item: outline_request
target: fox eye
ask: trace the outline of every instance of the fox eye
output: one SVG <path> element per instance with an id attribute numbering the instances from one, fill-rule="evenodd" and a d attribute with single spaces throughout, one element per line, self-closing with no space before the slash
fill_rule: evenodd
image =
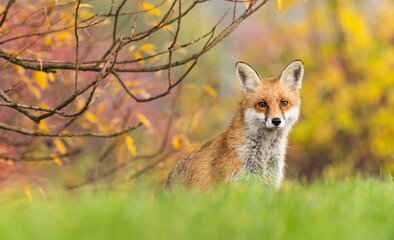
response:
<path id="1" fill-rule="evenodd" d="M 267 103 L 265 102 L 259 102 L 258 105 L 259 107 L 263 108 L 267 107 Z"/>
<path id="2" fill-rule="evenodd" d="M 287 106 L 288 105 L 288 101 L 282 100 L 284 101 L 280 101 L 281 106 Z"/>

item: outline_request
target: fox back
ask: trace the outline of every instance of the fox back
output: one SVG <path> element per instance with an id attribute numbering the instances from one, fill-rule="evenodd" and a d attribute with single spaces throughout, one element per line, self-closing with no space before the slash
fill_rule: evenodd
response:
<path id="1" fill-rule="evenodd" d="M 284 176 L 284 161 L 288 134 L 298 119 L 301 102 L 299 92 L 301 85 L 304 70 L 302 61 L 296 59 L 284 69 L 279 77 L 273 78 L 261 78 L 252 67 L 243 62 L 237 62 L 236 71 L 242 93 L 242 98 L 240 106 L 227 130 L 215 138 L 200 146 L 183 159 L 170 173 L 166 182 L 166 188 L 170 189 L 177 185 L 182 185 L 186 187 L 196 187 L 205 189 L 219 182 L 263 182 L 268 185 L 279 187 Z"/>

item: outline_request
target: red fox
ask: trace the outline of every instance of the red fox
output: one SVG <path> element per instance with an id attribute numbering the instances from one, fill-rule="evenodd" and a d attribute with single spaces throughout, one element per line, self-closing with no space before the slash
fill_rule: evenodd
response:
<path id="1" fill-rule="evenodd" d="M 251 182 L 262 182 L 270 186 L 279 187 L 284 176 L 284 160 L 288 134 L 298 119 L 301 101 L 299 92 L 304 70 L 302 60 L 294 60 L 284 69 L 279 77 L 273 78 L 261 78 L 252 67 L 243 62 L 236 62 L 236 72 L 243 95 L 240 107 L 236 113 L 228 129 L 222 134 L 200 146 L 179 162 L 175 168 L 170 172 L 165 185 L 168 190 L 177 185 L 182 185 L 187 188 L 194 187 L 205 189 L 219 182 Z"/>

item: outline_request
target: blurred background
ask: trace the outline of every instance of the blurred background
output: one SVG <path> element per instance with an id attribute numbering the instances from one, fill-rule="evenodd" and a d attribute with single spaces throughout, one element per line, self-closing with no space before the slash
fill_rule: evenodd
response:
<path id="1" fill-rule="evenodd" d="M 304 63 L 305 71 L 301 93 L 301 117 L 290 135 L 286 163 L 286 180 L 343 179 L 358 175 L 369 176 L 393 175 L 394 165 L 394 2 L 389 0 L 363 0 L 279 1 L 268 2 L 246 20 L 233 32 L 207 53 L 200 57 L 196 66 L 181 83 L 166 97 L 148 103 L 137 103 L 126 94 L 112 76 L 106 79 L 88 113 L 78 119 L 70 129 L 77 129 L 106 131 L 140 121 L 145 125 L 128 135 L 110 139 L 82 138 L 33 138 L 27 143 L 22 142 L 26 137 L 0 130 L 0 152 L 3 157 L 0 161 L 0 190 L 36 188 L 43 191 L 50 186 L 75 187 L 94 184 L 108 184 L 116 188 L 147 187 L 161 188 L 169 172 L 182 158 L 200 144 L 226 130 L 238 106 L 241 96 L 234 66 L 237 61 L 248 62 L 263 77 L 277 77 L 286 65 L 294 59 L 301 59 Z M 182 28 L 179 34 L 179 41 L 187 42 L 209 32 L 213 25 L 230 9 L 223 22 L 232 18 L 234 2 L 221 0 L 205 2 L 182 19 Z M 51 105 L 65 90 L 73 88 L 73 83 L 67 82 L 67 78 L 74 77 L 68 72 L 58 72 L 50 90 L 43 88 L 38 81 L 33 83 L 42 94 L 38 97 L 32 88 L 25 89 L 33 96 L 27 101 L 42 106 Z M 74 53 L 66 50 L 75 45 L 71 35 L 42 38 L 42 46 L 33 53 L 25 54 L 74 59 Z M 140 96 L 149 96 L 157 90 L 150 89 L 166 82 L 166 71 L 123 74 L 130 86 L 144 86 L 135 89 Z M 81 56 L 85 59 L 99 55 L 111 35 L 101 29 L 80 34 L 86 41 L 86 46 L 81 43 L 80 49 L 88 49 Z M 170 44 L 168 36 L 159 35 L 148 39 L 151 44 L 135 52 L 136 46 L 131 45 L 128 53 L 135 57 L 166 47 Z M 3 156 L 47 156 L 54 153 L 66 154 L 77 149 L 79 153 L 65 158 L 39 162 L 15 162 Z M 23 76 L 35 77 L 26 70 L 3 64 L 2 68 L 9 76 L 0 86 L 3 91 Z M 1 106 L 0 111 L 2 122 L 25 124 L 15 112 Z M 107 5 L 107 1 L 86 1 L 90 6 L 83 9 L 85 15 L 101 12 Z M 148 15 L 139 19 L 136 30 L 146 27 L 154 16 Z M 178 58 L 190 54 L 202 44 L 177 51 Z M 130 30 L 130 18 L 119 21 L 120 32 Z M 55 129 L 60 120 L 55 118 L 45 122 L 47 129 Z M 142 65 L 154 65 L 162 60 L 138 62 Z M 98 40 L 105 39 L 89 48 L 89 38 Z M 80 79 L 89 79 L 91 73 L 80 73 Z M 129 3 L 127 9 L 138 9 L 138 5 Z M 26 1 L 26 8 L 34 8 L 34 3 Z M 245 9 L 245 3 L 237 3 L 238 9 Z M 16 46 L 3 45 L 3 50 Z M 23 95 L 22 89 L 14 97 Z M 6 3 L 4 0 L 1 4 L 3 10 Z M 77 101 L 75 107 L 84 103 Z M 14 145 L 22 141 L 21 147 Z M 112 22 L 106 22 L 108 28 Z M 171 25 L 173 31 L 177 25 Z"/>
<path id="2" fill-rule="evenodd" d="M 215 81 L 215 86 L 219 93 L 218 102 L 213 101 L 211 108 L 201 115 L 204 120 L 198 134 L 190 136 L 199 140 L 208 136 L 212 137 L 224 128 L 223 122 L 229 121 L 232 111 L 236 108 L 239 92 L 233 69 L 234 62 L 241 60 L 249 63 L 264 77 L 277 76 L 286 65 L 294 59 L 303 59 L 305 66 L 305 72 L 301 94 L 302 98 L 301 118 L 290 135 L 289 147 L 287 157 L 287 178 L 339 178 L 361 173 L 376 175 L 387 173 L 392 173 L 394 164 L 394 20 L 394 3 L 390 1 L 377 1 L 328 0 L 324 1 L 285 1 L 280 12 L 274 2 L 268 4 L 249 19 L 216 49 L 204 57 L 201 69 L 191 81 L 197 83 L 209 76 L 209 81 Z"/>

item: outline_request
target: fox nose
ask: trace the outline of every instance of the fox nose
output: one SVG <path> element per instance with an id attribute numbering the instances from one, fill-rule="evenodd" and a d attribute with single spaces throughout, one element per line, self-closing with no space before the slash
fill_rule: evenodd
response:
<path id="1" fill-rule="evenodd" d="M 274 118 L 273 117 L 272 122 L 276 127 L 280 125 L 281 123 L 281 122 L 280 118 Z"/>

